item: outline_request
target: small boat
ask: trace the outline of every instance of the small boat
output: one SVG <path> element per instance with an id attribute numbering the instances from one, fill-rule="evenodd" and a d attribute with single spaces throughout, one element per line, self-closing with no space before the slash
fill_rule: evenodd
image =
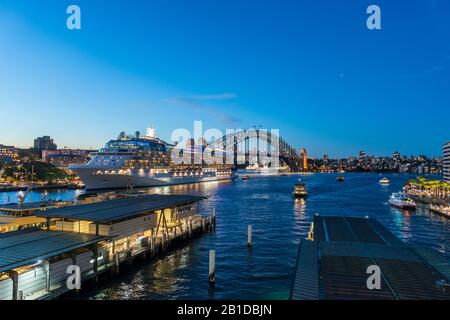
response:
<path id="1" fill-rule="evenodd" d="M 394 207 L 402 209 L 416 209 L 417 206 L 415 202 L 408 196 L 404 193 L 402 192 L 398 192 L 396 193 L 392 193 L 388 201 L 389 204 Z"/>
<path id="2" fill-rule="evenodd" d="M 249 179 L 249 176 L 248 175 L 244 175 L 243 177 L 242 175 L 242 180 L 244 180 L 244 181 Z"/>
<path id="3" fill-rule="evenodd" d="M 299 183 L 296 183 L 293 194 L 295 198 L 304 198 L 308 196 L 308 192 L 306 191 L 305 184 L 301 182 L 297 182 Z"/>
<path id="4" fill-rule="evenodd" d="M 383 178 L 379 180 L 379 184 L 384 185 L 388 185 L 390 184 L 390 180 L 386 177 Z"/>
<path id="5" fill-rule="evenodd" d="M 450 215 L 450 205 L 445 206 L 441 205 L 440 206 L 432 204 L 430 204 L 430 210 L 439 214 L 449 217 Z"/>
<path id="6" fill-rule="evenodd" d="M 338 176 L 337 179 L 338 182 L 343 182 L 345 179 L 345 177 L 343 176 Z"/>

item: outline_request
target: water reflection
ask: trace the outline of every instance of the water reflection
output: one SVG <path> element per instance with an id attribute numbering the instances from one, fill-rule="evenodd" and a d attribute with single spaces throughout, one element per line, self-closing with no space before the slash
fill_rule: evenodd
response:
<path id="1" fill-rule="evenodd" d="M 186 247 L 172 252 L 152 262 L 146 262 L 131 268 L 113 280 L 100 283 L 89 291 L 83 297 L 98 299 L 255 299 L 271 298 L 288 299 L 300 239 L 306 238 L 315 213 L 323 215 L 369 216 L 376 219 L 400 238 L 411 244 L 431 247 L 447 255 L 450 253 L 450 225 L 447 219 L 430 213 L 426 207 L 419 206 L 416 211 L 406 212 L 390 207 L 386 202 L 391 193 L 400 190 L 404 183 L 414 177 L 406 175 L 389 175 L 391 185 L 380 187 L 378 174 L 347 174 L 343 184 L 337 184 L 335 174 L 302 175 L 302 181 L 308 186 L 309 198 L 295 200 L 291 193 L 299 176 L 275 177 L 260 177 L 246 181 L 239 180 L 143 189 L 138 189 L 148 193 L 201 195 L 209 197 L 201 203 L 201 212 L 210 212 L 213 208 L 217 209 L 217 231 L 195 240 Z M 208 252 L 211 248 L 216 250 L 216 287 L 212 290 L 208 285 Z M 48 199 L 72 199 L 80 190 L 49 190 Z M 253 227 L 253 246 L 250 252 L 247 247 L 247 227 L 250 223 Z M 11 202 L 16 200 L 17 192 L 0 194 L 0 201 L 5 203 L 9 195 Z M 34 191 L 33 197 L 41 196 Z"/>
<path id="2" fill-rule="evenodd" d="M 294 212 L 295 212 L 297 216 L 304 217 L 306 212 L 306 200 L 303 198 L 297 198 L 295 199 L 294 200 Z"/>
<path id="3" fill-rule="evenodd" d="M 164 257 L 156 259 L 151 263 L 142 262 L 141 265 L 136 266 L 131 270 L 127 269 L 122 270 L 122 277 L 114 279 L 105 285 L 108 287 L 95 294 L 91 295 L 90 299 L 149 299 L 149 291 L 154 295 L 161 295 L 169 298 L 176 293 L 180 293 L 187 289 L 184 285 L 185 281 L 180 277 L 179 272 L 187 268 L 189 265 L 190 248 L 188 247 L 174 252 Z"/>

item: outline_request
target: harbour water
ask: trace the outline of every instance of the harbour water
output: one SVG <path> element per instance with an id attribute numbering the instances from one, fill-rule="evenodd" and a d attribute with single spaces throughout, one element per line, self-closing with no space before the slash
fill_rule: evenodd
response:
<path id="1" fill-rule="evenodd" d="M 307 236 L 314 214 L 328 215 L 369 216 L 377 219 L 403 241 L 417 245 L 431 247 L 450 257 L 450 225 L 447 219 L 431 213 L 423 206 L 412 212 L 401 211 L 387 205 L 387 199 L 392 192 L 399 191 L 405 182 L 416 176 L 395 174 L 387 175 L 391 182 L 390 186 L 381 186 L 378 182 L 382 176 L 378 174 L 353 174 L 345 174 L 345 183 L 336 182 L 336 174 L 291 175 L 285 176 L 253 177 L 246 181 L 241 180 L 147 189 L 149 193 L 185 194 L 204 195 L 209 198 L 202 202 L 201 212 L 210 213 L 215 207 L 217 215 L 217 225 L 215 233 L 206 235 L 181 248 L 155 260 L 136 264 L 118 277 L 108 279 L 84 290 L 78 296 L 68 296 L 68 298 L 105 299 L 287 299 L 293 279 L 293 275 L 299 241 Z M 208 253 L 210 249 L 216 249 L 216 284 L 213 290 L 208 287 Z M 309 195 L 306 200 L 294 200 L 292 196 L 294 185 L 300 177 L 306 185 Z M 55 190 L 48 193 L 48 198 L 58 200 L 72 199 L 78 190 Z M 15 201 L 17 192 L 0 193 L 0 202 Z M 253 227 L 253 246 L 250 251 L 247 246 L 247 227 L 250 223 Z M 40 192 L 33 192 L 32 196 L 35 201 L 40 199 Z"/>

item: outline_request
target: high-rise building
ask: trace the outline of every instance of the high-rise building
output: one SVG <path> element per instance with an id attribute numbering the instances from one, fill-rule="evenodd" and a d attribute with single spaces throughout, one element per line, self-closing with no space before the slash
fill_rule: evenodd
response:
<path id="1" fill-rule="evenodd" d="M 449 182 L 450 182 L 450 142 L 447 142 L 443 147 L 443 173 L 444 181 Z"/>
<path id="2" fill-rule="evenodd" d="M 53 139 L 50 138 L 50 136 L 42 136 L 44 137 L 39 137 L 34 140 L 34 148 L 39 154 L 44 150 L 57 150 L 57 146 L 54 142 Z"/>

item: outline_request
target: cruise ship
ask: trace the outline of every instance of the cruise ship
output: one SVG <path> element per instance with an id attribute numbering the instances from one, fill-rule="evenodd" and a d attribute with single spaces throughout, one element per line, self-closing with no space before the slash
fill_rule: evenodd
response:
<path id="1" fill-rule="evenodd" d="M 111 140 L 85 164 L 70 165 L 69 168 L 80 177 L 87 190 L 111 189 L 141 187 L 150 187 L 203 182 L 234 179 L 236 175 L 233 166 L 218 164 L 211 165 L 201 164 L 174 164 L 171 158 L 172 150 L 178 147 L 167 143 L 156 137 L 154 128 L 147 128 L 145 137 L 138 132 L 134 135 L 128 135 L 122 132 L 117 139 Z M 191 142 L 191 147 L 180 149 L 191 154 L 192 158 L 197 151 Z"/>

